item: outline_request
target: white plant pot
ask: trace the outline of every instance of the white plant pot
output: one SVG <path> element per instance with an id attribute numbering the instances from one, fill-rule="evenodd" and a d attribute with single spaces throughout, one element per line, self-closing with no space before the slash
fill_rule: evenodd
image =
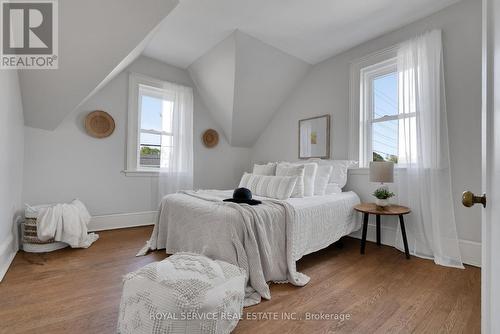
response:
<path id="1" fill-rule="evenodd" d="M 387 199 L 380 199 L 376 198 L 375 204 L 378 206 L 383 207 L 388 206 L 389 204 L 389 200 Z"/>

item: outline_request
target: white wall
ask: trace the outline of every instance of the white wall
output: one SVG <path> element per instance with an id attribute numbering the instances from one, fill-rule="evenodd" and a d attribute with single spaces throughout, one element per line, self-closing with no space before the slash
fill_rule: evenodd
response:
<path id="1" fill-rule="evenodd" d="M 467 189 L 479 193 L 481 186 L 481 0 L 466 0 L 449 7 L 426 18 L 363 44 L 314 66 L 298 88 L 276 113 L 273 119 L 254 147 L 251 161 L 287 160 L 297 160 L 297 123 L 299 119 L 325 114 L 332 114 L 332 132 L 331 143 L 333 159 L 343 159 L 348 157 L 349 82 L 350 62 L 356 59 L 403 41 L 419 33 L 436 28 L 443 29 L 444 57 L 448 119 L 452 173 L 452 183 L 459 237 L 464 240 L 473 242 L 477 246 L 481 239 L 481 209 L 477 207 L 466 209 L 460 203 L 461 192 Z M 371 191 L 366 173 L 362 173 L 350 178 L 348 188 L 356 190 L 367 201 Z"/>
<path id="2" fill-rule="evenodd" d="M 11 70 L 0 70 L 0 281 L 1 281 L 18 248 L 17 237 L 17 221 L 22 211 L 23 156 L 24 142 L 24 122 L 22 105 L 19 85 L 18 72 Z"/>
<path id="3" fill-rule="evenodd" d="M 125 176 L 121 171 L 125 169 L 126 120 L 128 99 L 128 71 L 120 74 L 76 111 L 70 114 L 56 130 L 50 131 L 26 127 L 25 172 L 24 201 L 33 204 L 60 202 L 66 202 L 77 197 L 86 203 L 92 215 L 141 212 L 156 210 L 156 188 L 157 178 Z M 243 171 L 249 165 L 249 149 L 230 148 L 222 134 L 218 147 L 211 149 L 205 148 L 201 142 L 201 135 L 208 127 L 219 130 L 195 90 L 194 112 L 194 183 L 196 188 L 232 188 L 236 186 Z M 147 57 L 141 57 L 129 67 L 130 71 L 193 87 L 192 83 L 187 71 L 167 65 Z M 96 139 L 87 135 L 83 127 L 83 119 L 87 113 L 97 109 L 105 110 L 115 118 L 116 130 L 110 137 L 103 139 Z"/>

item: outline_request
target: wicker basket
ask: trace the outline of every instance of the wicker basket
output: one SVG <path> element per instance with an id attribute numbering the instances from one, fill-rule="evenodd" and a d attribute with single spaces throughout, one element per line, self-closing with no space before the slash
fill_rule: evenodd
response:
<path id="1" fill-rule="evenodd" d="M 23 243 L 36 244 L 46 244 L 53 243 L 55 239 L 50 239 L 46 241 L 42 241 L 38 239 L 37 232 L 37 219 L 35 218 L 26 218 L 24 223 L 23 238 Z"/>
<path id="2" fill-rule="evenodd" d="M 22 232 L 23 238 L 23 250 L 29 252 L 47 252 L 63 248 L 68 246 L 67 244 L 60 242 L 55 241 L 53 238 L 46 241 L 42 241 L 38 239 L 37 232 L 37 218 L 40 210 L 52 206 L 50 205 L 41 205 L 37 206 L 26 206 L 25 215 L 25 220 L 23 224 Z"/>

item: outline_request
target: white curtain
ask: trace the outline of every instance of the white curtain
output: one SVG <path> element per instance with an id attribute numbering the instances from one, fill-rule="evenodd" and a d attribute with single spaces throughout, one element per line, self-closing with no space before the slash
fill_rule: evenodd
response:
<path id="1" fill-rule="evenodd" d="M 180 190 L 188 190 L 193 188 L 193 92 L 192 88 L 171 83 L 163 83 L 166 96 L 163 102 L 162 115 L 162 129 L 163 133 L 161 143 L 160 171 L 158 187 L 158 202 L 167 194 L 174 193 Z"/>
<path id="2" fill-rule="evenodd" d="M 400 170 L 396 181 L 401 202 L 407 204 L 412 210 L 412 214 L 405 217 L 410 251 L 413 255 L 434 259 L 435 263 L 447 266 L 463 268 L 458 243 L 451 186 L 450 166 L 447 121 L 445 101 L 442 42 L 440 30 L 434 30 L 402 43 L 398 49 L 397 60 L 399 100 L 399 108 L 400 116 L 408 116 L 399 120 L 399 163 L 407 170 Z M 403 249 L 400 227 L 398 230 L 396 244 L 398 248 Z"/>

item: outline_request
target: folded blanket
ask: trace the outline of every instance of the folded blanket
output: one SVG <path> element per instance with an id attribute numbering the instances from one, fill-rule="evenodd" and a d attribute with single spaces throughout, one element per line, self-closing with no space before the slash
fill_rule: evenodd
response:
<path id="1" fill-rule="evenodd" d="M 94 233 L 88 234 L 88 230 L 87 226 L 90 221 L 91 217 L 84 204 L 76 198 L 71 204 L 58 204 L 42 209 L 37 219 L 37 237 L 42 241 L 46 241 L 53 238 L 57 241 L 65 242 L 73 248 L 88 248 L 93 242 L 97 240 L 99 236 Z"/>
<path id="2" fill-rule="evenodd" d="M 308 283 L 309 277 L 296 271 L 296 265 L 294 257 L 293 235 L 295 220 L 295 211 L 286 201 L 265 199 L 261 205 L 253 206 L 222 201 L 229 193 L 221 191 L 191 191 L 166 196 L 161 203 L 158 217 L 151 238 L 138 255 L 143 255 L 149 250 L 164 249 L 171 254 L 188 251 L 205 255 L 211 258 L 222 260 L 238 266 L 247 272 L 247 286 L 245 307 L 259 302 L 261 298 L 271 299 L 268 281 L 281 282 L 289 282 L 300 287 Z"/>

